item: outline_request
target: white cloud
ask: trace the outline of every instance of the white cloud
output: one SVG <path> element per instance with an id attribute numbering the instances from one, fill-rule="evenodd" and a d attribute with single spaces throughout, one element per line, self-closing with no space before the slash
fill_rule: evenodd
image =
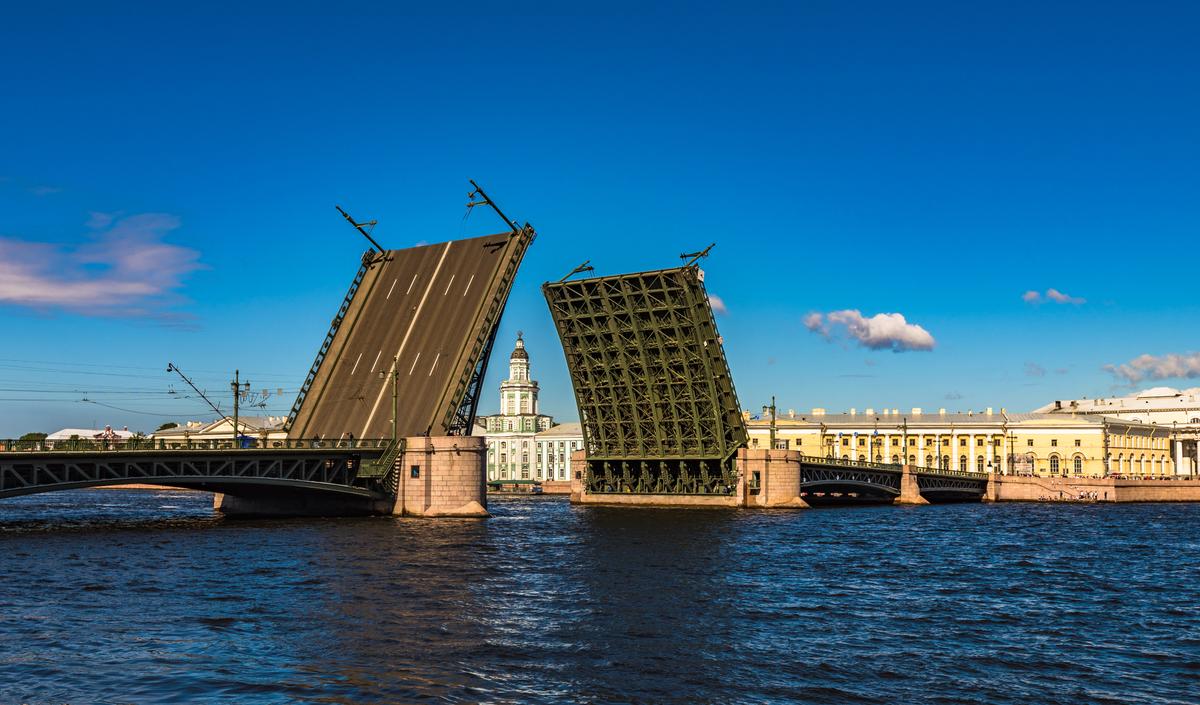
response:
<path id="1" fill-rule="evenodd" d="M 160 312 L 188 273 L 198 268 L 198 251 L 163 242 L 164 235 L 179 227 L 179 218 L 166 214 L 149 213 L 114 219 L 93 216 L 89 222 L 93 229 L 88 242 L 73 248 L 0 237 L 0 302 L 43 310 L 62 309 L 85 315 L 170 317 Z"/>
<path id="2" fill-rule="evenodd" d="M 1046 374 L 1046 369 L 1037 363 L 1028 360 L 1025 364 L 1024 369 L 1026 376 L 1033 377 L 1044 377 Z"/>
<path id="3" fill-rule="evenodd" d="M 1051 288 L 1046 291 L 1046 298 L 1061 304 L 1070 304 L 1079 305 L 1087 302 L 1085 298 L 1070 296 L 1054 288 Z"/>
<path id="4" fill-rule="evenodd" d="M 1174 353 L 1158 356 L 1143 354 L 1126 363 L 1105 365 L 1103 369 L 1133 385 L 1145 379 L 1158 380 L 1172 378 L 1200 378 L 1200 352 L 1193 353 L 1179 354 Z"/>
<path id="5" fill-rule="evenodd" d="M 1039 304 L 1045 301 L 1050 301 L 1061 304 L 1067 304 L 1080 305 L 1086 303 L 1086 299 L 1068 295 L 1055 288 L 1050 288 L 1046 290 L 1043 299 L 1043 294 L 1034 290 L 1028 290 L 1022 294 L 1021 299 L 1027 303 L 1034 304 Z"/>
<path id="6" fill-rule="evenodd" d="M 720 297 L 715 295 L 710 294 L 708 297 L 709 302 L 712 309 L 715 314 L 723 316 L 728 315 L 728 309 L 726 305 Z"/>
<path id="7" fill-rule="evenodd" d="M 920 325 L 908 323 L 901 313 L 880 313 L 869 318 L 865 317 L 857 310 L 840 310 L 824 314 L 817 312 L 810 313 L 803 318 L 803 325 L 811 331 L 832 339 L 835 332 L 842 331 L 861 346 L 871 349 L 889 349 L 896 352 L 923 350 L 932 350 L 936 343 L 932 335 Z"/>

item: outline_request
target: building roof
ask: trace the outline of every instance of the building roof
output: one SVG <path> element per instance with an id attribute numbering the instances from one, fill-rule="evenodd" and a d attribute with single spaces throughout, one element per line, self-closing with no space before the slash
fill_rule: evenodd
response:
<path id="1" fill-rule="evenodd" d="M 56 441 L 59 440 L 68 440 L 73 436 L 83 439 L 90 439 L 103 435 L 106 429 L 88 429 L 66 428 L 47 435 L 46 440 Z M 121 430 L 111 429 L 107 429 L 118 438 L 132 438 L 135 434 L 126 428 Z"/>
<path id="2" fill-rule="evenodd" d="M 535 437 L 538 438 L 568 437 L 582 437 L 582 428 L 580 423 L 576 422 L 571 423 L 565 423 L 556 425 L 547 430 L 537 433 Z"/>
<path id="3" fill-rule="evenodd" d="M 776 422 L 778 427 L 785 428 L 792 425 L 825 426 L 846 426 L 894 428 L 906 423 L 909 428 L 956 426 L 960 427 L 979 426 L 994 426 L 1006 424 L 1039 422 L 1058 425 L 1080 422 L 1087 424 L 1097 424 L 1114 420 L 1095 414 L 1009 413 L 1005 414 L 969 413 L 956 412 L 952 413 L 893 414 L 797 414 L 793 417 L 786 415 L 779 415 Z M 759 419 L 752 418 L 748 424 L 753 427 L 762 427 L 770 424 L 769 415 Z"/>
<path id="4" fill-rule="evenodd" d="M 232 418 L 219 418 L 208 422 L 191 422 L 177 427 L 156 432 L 152 435 L 158 438 L 165 437 L 202 435 L 206 433 L 218 432 L 224 427 L 225 432 L 232 432 Z M 282 430 L 286 422 L 286 417 L 274 416 L 239 416 L 238 425 L 243 428 L 243 433 L 247 430 L 257 432 Z"/>
<path id="5" fill-rule="evenodd" d="M 518 335 L 514 349 L 510 357 L 510 360 L 524 360 L 528 361 L 528 357 L 523 340 L 522 333 L 518 332 Z"/>

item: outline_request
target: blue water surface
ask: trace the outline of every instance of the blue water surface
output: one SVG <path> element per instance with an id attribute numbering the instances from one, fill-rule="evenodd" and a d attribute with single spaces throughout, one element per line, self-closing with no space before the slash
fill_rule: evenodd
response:
<path id="1" fill-rule="evenodd" d="M 490 520 L 345 519 L 236 521 L 216 517 L 206 493 L 96 489 L 26 497 L 0 502 L 0 703 L 552 703 L 1200 703 L 1200 505 L 1056 505 L 1028 504 L 834 508 L 796 511 L 641 510 L 573 507 L 560 498 L 495 498 Z"/>

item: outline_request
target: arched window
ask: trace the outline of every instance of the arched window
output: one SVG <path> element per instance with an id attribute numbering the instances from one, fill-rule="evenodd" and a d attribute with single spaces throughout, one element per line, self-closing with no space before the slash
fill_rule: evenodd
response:
<path id="1" fill-rule="evenodd" d="M 1076 456 L 1073 461 L 1073 469 L 1075 474 L 1082 474 L 1083 468 L 1083 460 L 1081 456 Z"/>
<path id="2" fill-rule="evenodd" d="M 860 454 L 858 456 L 858 461 L 862 462 L 866 461 L 866 457 L 864 455 Z"/>
<path id="3" fill-rule="evenodd" d="M 980 455 L 977 459 L 977 472 L 981 473 L 985 471 L 985 460 L 984 456 Z"/>
<path id="4" fill-rule="evenodd" d="M 899 462 L 899 456 L 895 454 L 893 454 L 891 458 L 891 463 L 894 464 L 898 464 Z"/>
<path id="5" fill-rule="evenodd" d="M 951 461 L 949 455 L 944 455 L 941 459 L 941 469 L 948 469 L 951 467 L 950 463 Z"/>
<path id="6" fill-rule="evenodd" d="M 927 467 L 933 467 L 933 459 L 932 455 L 927 455 L 925 461 L 926 468 Z"/>
<path id="7" fill-rule="evenodd" d="M 916 466 L 916 456 L 914 455 L 909 455 L 908 461 L 910 465 Z"/>
<path id="8" fill-rule="evenodd" d="M 1059 459 L 1057 455 L 1052 455 L 1049 460 L 1050 466 L 1050 471 L 1053 475 L 1059 473 L 1060 467 Z"/>
<path id="9" fill-rule="evenodd" d="M 960 456 L 959 467 L 960 472 L 966 472 L 968 468 L 968 459 L 966 455 Z"/>

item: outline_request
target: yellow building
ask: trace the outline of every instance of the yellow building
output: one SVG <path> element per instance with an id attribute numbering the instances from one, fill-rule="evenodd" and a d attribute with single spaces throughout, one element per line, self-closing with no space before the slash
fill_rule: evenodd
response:
<path id="1" fill-rule="evenodd" d="M 982 412 L 948 413 L 943 409 L 931 414 L 916 408 L 902 414 L 896 409 L 851 409 L 849 413 L 829 414 L 818 408 L 809 413 L 781 412 L 772 424 L 769 408 L 756 418 L 745 412 L 752 449 L 769 447 L 774 432 L 775 447 L 796 450 L 812 456 L 1011 474 L 1107 476 L 1114 475 L 1159 477 L 1176 474 L 1170 450 L 1169 429 L 1149 424 L 1094 415 L 1064 415 L 1044 413 L 1009 414 L 988 409 Z"/>

